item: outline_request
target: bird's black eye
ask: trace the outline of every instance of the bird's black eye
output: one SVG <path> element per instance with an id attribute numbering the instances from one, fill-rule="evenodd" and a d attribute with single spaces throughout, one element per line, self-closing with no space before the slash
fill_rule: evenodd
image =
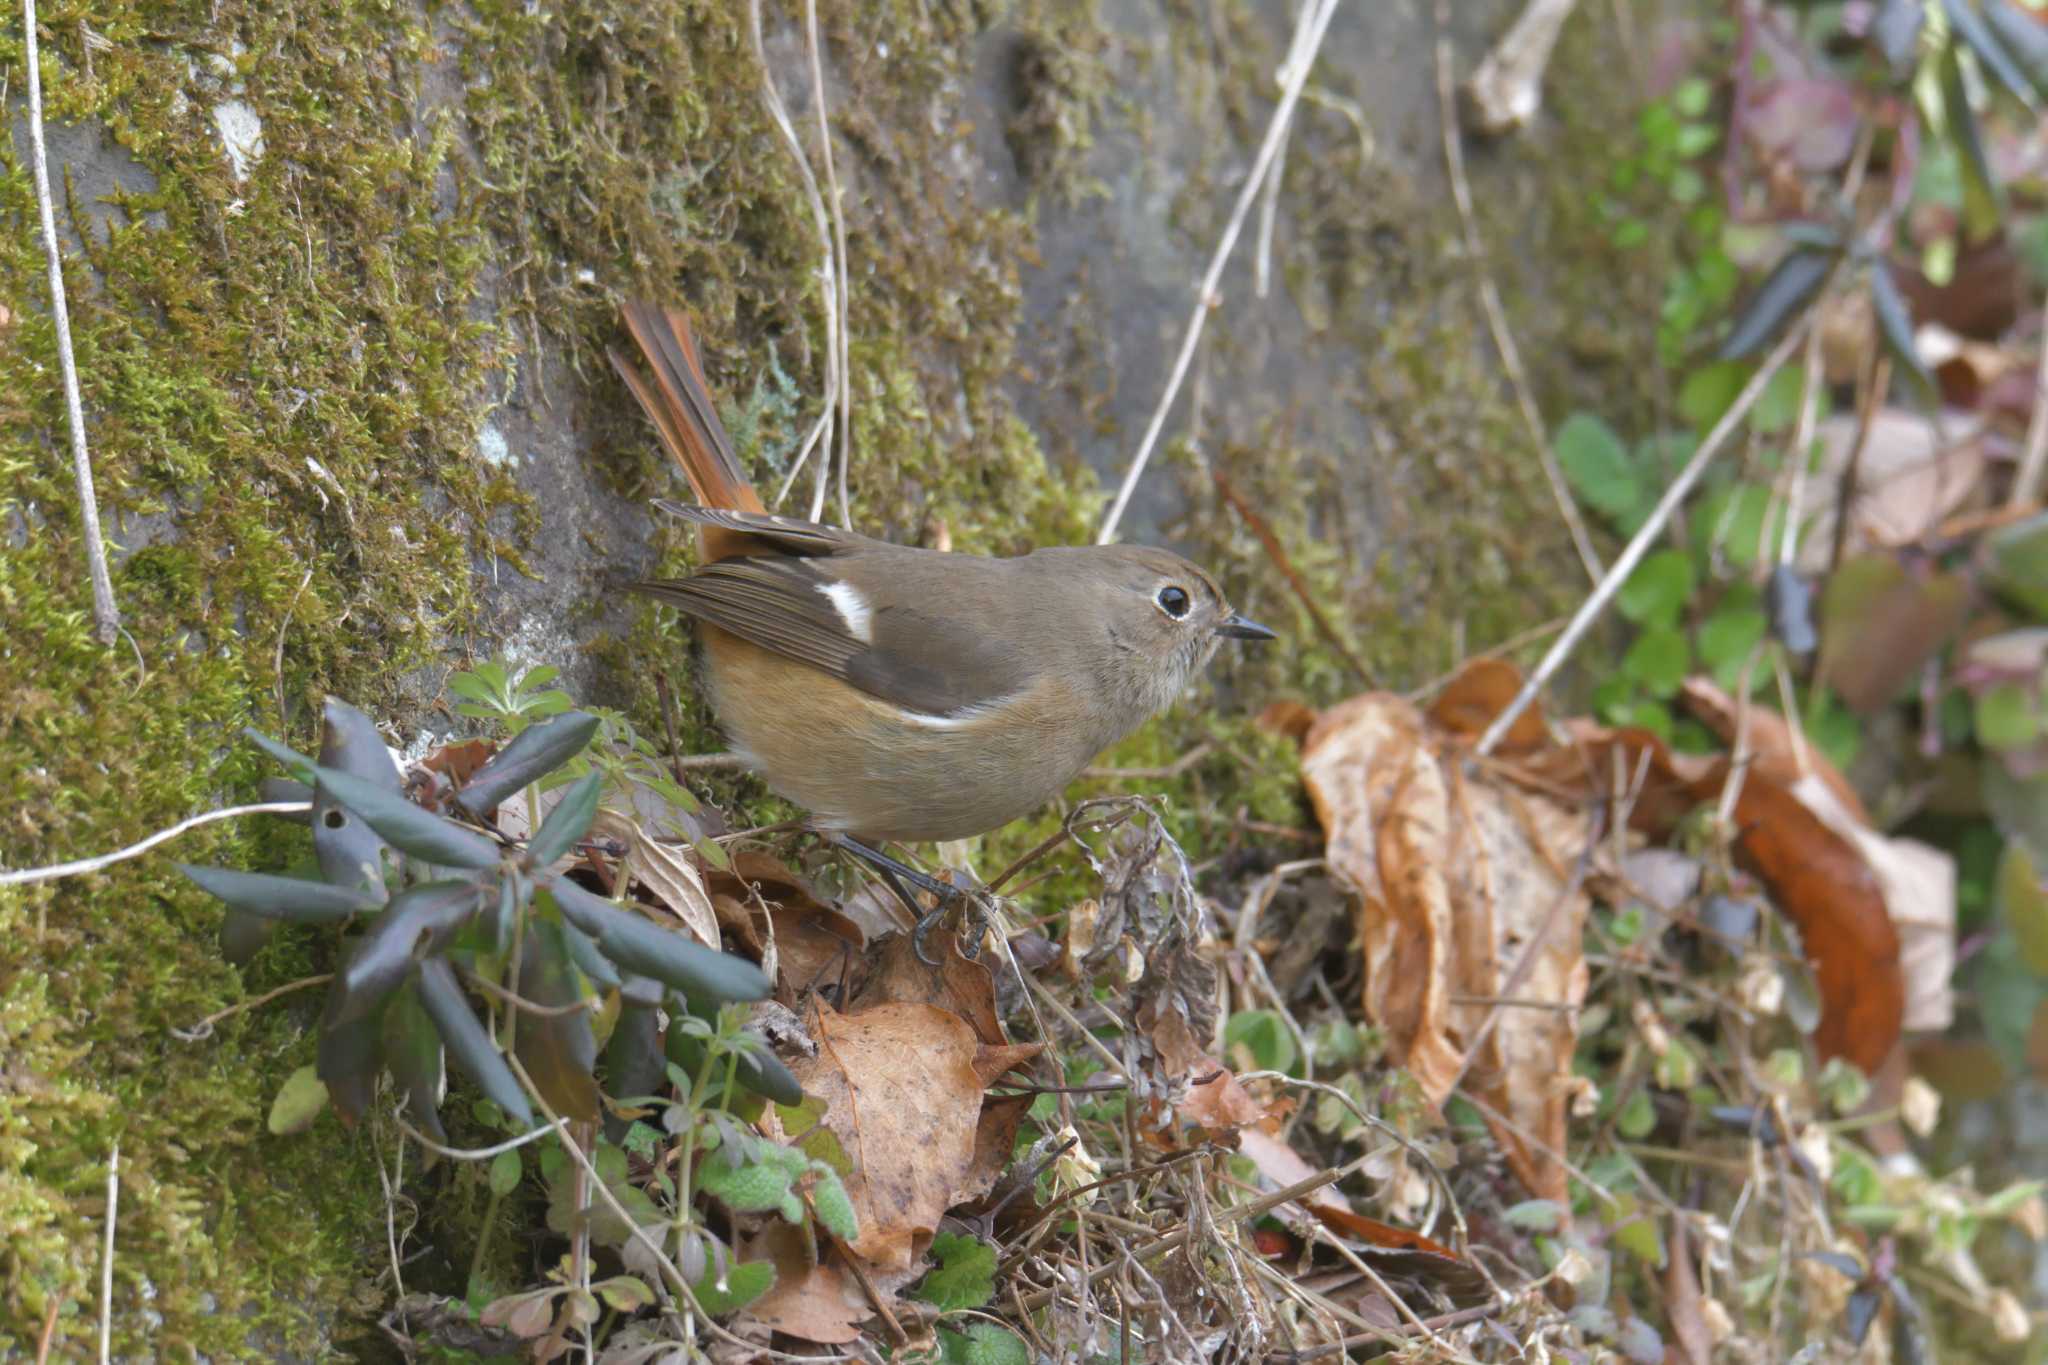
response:
<path id="1" fill-rule="evenodd" d="M 1180 619 L 1186 616 L 1190 608 L 1190 599 L 1186 591 L 1179 587 L 1169 585 L 1158 592 L 1156 599 L 1157 603 L 1166 614 L 1175 619 Z"/>

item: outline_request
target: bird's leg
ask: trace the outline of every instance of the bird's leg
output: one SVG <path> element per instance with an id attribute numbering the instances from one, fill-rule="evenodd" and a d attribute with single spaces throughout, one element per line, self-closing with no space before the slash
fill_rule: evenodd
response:
<path id="1" fill-rule="evenodd" d="M 827 842 L 866 863 L 875 870 L 914 917 L 913 943 L 917 956 L 930 967 L 940 965 L 925 951 L 925 940 L 930 931 L 959 903 L 973 903 L 973 896 L 966 889 L 937 879 L 843 833 L 833 832 L 825 835 Z M 937 898 L 936 907 L 927 914 L 906 887 L 905 882 Z M 969 953 L 963 944 L 963 952 L 971 961 L 979 952 Z"/>

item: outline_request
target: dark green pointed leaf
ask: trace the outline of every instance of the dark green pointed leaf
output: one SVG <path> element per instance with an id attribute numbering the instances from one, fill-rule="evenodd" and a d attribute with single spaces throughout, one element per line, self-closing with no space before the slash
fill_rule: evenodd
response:
<path id="1" fill-rule="evenodd" d="M 383 869 L 387 845 L 361 818 L 316 786 L 312 809 L 313 840 L 323 876 L 336 885 L 361 886 L 381 898 L 386 888 Z M 363 713 L 330 696 L 324 710 L 320 766 L 351 774 L 394 793 L 400 791 L 401 779 L 375 726 Z M 303 775 L 314 781 L 317 767 Z"/>
<path id="2" fill-rule="evenodd" d="M 550 811 L 528 843 L 527 856 L 533 868 L 543 871 L 568 853 L 587 832 L 596 814 L 603 779 L 599 773 L 592 772 L 575 782 Z"/>
<path id="3" fill-rule="evenodd" d="M 242 732 L 243 736 L 276 760 L 296 779 L 310 784 L 315 761 L 251 727 L 245 727 Z"/>
<path id="4" fill-rule="evenodd" d="M 1946 134 L 1957 150 L 1962 164 L 1962 219 L 1965 238 L 1975 240 L 1995 229 L 2001 216 L 2001 196 L 1998 181 L 1993 174 L 1975 111 L 1970 101 L 1953 43 L 1944 50 L 1938 67 L 1945 117 Z"/>
<path id="5" fill-rule="evenodd" d="M 1719 360 L 1742 359 L 1759 350 L 1816 295 L 1829 276 L 1839 253 L 1796 246 L 1772 270 L 1738 317 L 1718 353 Z"/>
<path id="6" fill-rule="evenodd" d="M 456 799 L 471 814 L 482 817 L 515 793 L 548 775 L 586 747 L 601 725 L 598 716 L 572 711 L 526 728 L 472 775 Z"/>
<path id="7" fill-rule="evenodd" d="M 382 1017 L 382 1041 L 386 1066 L 399 1090 L 407 1096 L 407 1108 L 414 1124 L 433 1139 L 445 1143 L 447 1138 L 437 1111 L 445 1086 L 442 1041 L 414 986 L 407 984 L 394 993 Z"/>
<path id="8" fill-rule="evenodd" d="M 478 1084 L 487 1098 L 500 1107 L 523 1130 L 532 1128 L 534 1119 L 527 1097 L 497 1047 L 464 998 L 450 965 L 442 958 L 431 958 L 421 964 L 416 986 L 422 1004 L 433 1021 L 455 1063 Z"/>
<path id="9" fill-rule="evenodd" d="M 587 1009 L 566 1013 L 537 1014 L 521 1010 L 515 1050 L 532 1081 L 548 1104 L 563 1116 L 593 1122 L 599 1115 L 598 1091 L 594 1075 L 596 1046 Z M 557 925 L 542 918 L 530 922 L 521 958 L 518 991 L 523 1000 L 552 1010 L 582 1002 L 583 990 Z"/>
<path id="10" fill-rule="evenodd" d="M 343 999 L 334 1009 L 335 1022 L 354 1020 L 385 1000 L 410 975 L 418 962 L 431 957 L 474 917 L 482 903 L 482 890 L 475 882 L 443 881 L 411 887 L 395 896 L 365 934 L 339 980 Z"/>
<path id="11" fill-rule="evenodd" d="M 664 1070 L 657 1010 L 651 1006 L 628 1003 L 622 1006 L 605 1050 L 607 1092 L 616 1097 L 652 1095 L 663 1080 Z"/>
<path id="12" fill-rule="evenodd" d="M 2035 92 L 2028 78 L 1976 9 L 1965 0 L 1943 0 L 1953 31 L 1972 52 L 1986 71 L 2031 110 L 2037 108 Z"/>
<path id="13" fill-rule="evenodd" d="M 235 910 L 262 917 L 308 923 L 334 923 L 377 908 L 384 902 L 364 892 L 300 878 L 174 863 L 175 867 L 188 879 Z"/>
<path id="14" fill-rule="evenodd" d="M 564 920 L 561 925 L 564 940 L 575 963 L 592 982 L 604 989 L 618 989 L 621 985 L 621 978 L 616 968 L 602 953 L 593 939 Z"/>
<path id="15" fill-rule="evenodd" d="M 343 1124 L 352 1127 L 374 1100 L 377 1077 L 382 1068 L 382 1000 L 378 1001 L 356 1019 L 343 1019 L 339 1013 L 345 995 L 339 982 L 328 993 L 317 1049 L 317 1073 L 327 1088 L 329 1099 Z"/>
<path id="16" fill-rule="evenodd" d="M 463 828 L 412 803 L 402 795 L 355 776 L 322 766 L 317 772 L 319 790 L 361 818 L 385 840 L 405 854 L 437 866 L 481 870 L 496 867 L 501 859 L 500 849 L 491 840 Z"/>
<path id="17" fill-rule="evenodd" d="M 310 803 L 314 795 L 313 788 L 305 783 L 287 778 L 270 777 L 263 780 L 259 785 L 259 796 L 264 803 L 303 802 Z M 311 824 L 310 813 L 279 813 L 278 818 L 301 824 Z M 310 777 L 311 769 L 310 763 L 307 772 Z"/>
<path id="18" fill-rule="evenodd" d="M 1791 245 L 1818 249 L 1830 252 L 1838 251 L 1843 244 L 1840 232 L 1833 226 L 1818 222 L 1792 221 L 1780 225 L 1780 235 Z"/>
<path id="19" fill-rule="evenodd" d="M 1924 0 L 1881 0 L 1871 30 L 1879 51 L 1896 77 L 1909 73 L 1916 57 L 1919 37 L 1924 24 Z"/>
<path id="20" fill-rule="evenodd" d="M 236 966 L 246 965 L 269 941 L 276 929 L 276 921 L 229 908 L 224 912 L 220 930 L 220 945 L 224 960 Z"/>
<path id="21" fill-rule="evenodd" d="M 1983 0 L 1984 16 L 1992 33 L 2026 76 L 2037 94 L 2048 94 L 2048 28 L 2026 10 L 2008 0 Z"/>
<path id="22" fill-rule="evenodd" d="M 568 879 L 557 877 L 548 884 L 567 922 L 595 938 L 603 954 L 622 969 L 655 978 L 680 991 L 692 1002 L 750 1001 L 768 998 L 770 982 L 757 966 L 742 959 L 697 945 L 682 933 L 663 930 L 646 919 L 589 892 Z"/>
<path id="23" fill-rule="evenodd" d="M 1934 392 L 1934 380 L 1917 351 L 1910 311 L 1887 266 L 1882 261 L 1874 264 L 1870 274 L 1870 283 L 1872 302 L 1883 336 L 1894 357 L 1920 386 L 1923 393 Z"/>

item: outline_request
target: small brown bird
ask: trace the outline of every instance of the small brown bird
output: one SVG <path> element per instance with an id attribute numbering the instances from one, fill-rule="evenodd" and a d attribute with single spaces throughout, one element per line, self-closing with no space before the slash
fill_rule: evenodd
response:
<path id="1" fill-rule="evenodd" d="M 775 791 L 808 810 L 820 830 L 870 840 L 944 840 L 979 835 L 1024 815 L 1057 795 L 1094 756 L 1171 702 L 1224 638 L 1272 639 L 1273 632 L 1234 613 L 1211 576 L 1164 549 L 1125 546 L 1044 548 L 1010 559 L 895 546 L 841 529 L 769 513 L 746 481 L 712 403 L 686 317 L 650 304 L 631 304 L 624 319 L 652 371 L 652 381 L 615 349 L 612 360 L 689 481 L 700 506 L 657 505 L 698 525 L 703 567 L 686 579 L 635 584 L 698 620 L 713 706 L 735 748 Z"/>

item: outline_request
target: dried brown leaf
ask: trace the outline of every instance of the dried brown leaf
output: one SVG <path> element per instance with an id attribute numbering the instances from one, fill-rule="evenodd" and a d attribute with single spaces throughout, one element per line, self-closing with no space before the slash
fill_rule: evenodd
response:
<path id="1" fill-rule="evenodd" d="M 904 1267 L 927 1245 L 939 1219 L 968 1185 L 984 1086 L 974 1067 L 979 1047 L 973 1028 L 956 1014 L 928 1004 L 891 1003 L 844 1016 L 820 1002 L 813 1031 L 820 1048 L 816 1059 L 795 1059 L 792 1067 L 807 1094 L 826 1100 L 825 1126 L 835 1135 L 854 1165 L 845 1182 L 861 1223 L 852 1250 L 884 1267 Z"/>

